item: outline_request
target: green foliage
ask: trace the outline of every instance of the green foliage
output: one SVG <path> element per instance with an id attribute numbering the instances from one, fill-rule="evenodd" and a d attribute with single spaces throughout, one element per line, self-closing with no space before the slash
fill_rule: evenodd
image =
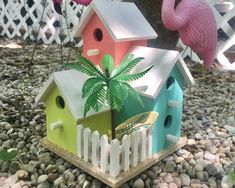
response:
<path id="1" fill-rule="evenodd" d="M 7 150 L 4 149 L 0 150 L 0 160 L 4 161 L 8 161 L 14 159 L 15 158 L 17 154 L 17 150 L 15 149 L 9 149 Z"/>
<path id="2" fill-rule="evenodd" d="M 229 174 L 229 175 L 235 183 L 235 172 L 233 172 Z"/>
<path id="3" fill-rule="evenodd" d="M 140 61 L 144 59 L 143 57 L 135 58 L 131 53 L 124 58 L 119 67 L 115 68 L 114 65 L 114 61 L 111 55 L 105 55 L 102 60 L 101 65 L 101 69 L 93 64 L 93 63 L 84 57 L 80 56 L 78 58 L 78 62 L 71 64 L 65 64 L 66 67 L 82 72 L 90 77 L 84 84 L 82 90 L 82 97 L 87 98 L 84 109 L 84 116 L 92 109 L 95 111 L 100 111 L 102 107 L 107 103 L 113 110 L 120 111 L 126 98 L 129 96 L 133 99 L 137 101 L 143 107 L 143 103 L 137 91 L 132 88 L 128 83 L 128 82 L 136 80 L 144 76 L 152 67 L 150 67 L 142 72 L 138 73 L 131 74 L 130 72 Z"/>

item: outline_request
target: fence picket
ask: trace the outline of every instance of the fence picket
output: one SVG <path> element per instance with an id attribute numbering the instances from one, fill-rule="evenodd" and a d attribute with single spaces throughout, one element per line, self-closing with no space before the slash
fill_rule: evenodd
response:
<path id="1" fill-rule="evenodd" d="M 100 136 L 98 131 L 94 131 L 96 132 L 93 132 L 92 137 L 92 163 L 94 166 L 98 166 L 99 162 L 99 146 Z"/>
<path id="2" fill-rule="evenodd" d="M 138 150 L 139 140 L 139 136 L 138 138 L 139 133 L 140 132 L 136 131 L 132 133 L 131 136 L 131 165 L 132 167 L 136 167 L 138 163 L 139 154 Z"/>
<path id="3" fill-rule="evenodd" d="M 100 167 L 102 172 L 106 172 L 108 169 L 108 164 L 109 148 L 108 139 L 107 135 L 103 135 L 101 138 L 100 143 L 101 150 L 100 154 L 101 152 L 100 159 Z"/>
<path id="4" fill-rule="evenodd" d="M 83 129 L 84 129 L 83 125 L 78 125 L 77 128 L 77 156 L 80 158 L 84 157 L 83 156 L 83 146 L 82 148 L 83 144 Z"/>
<path id="5" fill-rule="evenodd" d="M 140 146 L 140 160 L 141 162 L 145 160 L 146 158 L 146 147 L 147 149 L 146 144 L 146 129 L 143 127 L 141 127 L 140 130 L 140 141 L 141 139 L 140 143 L 141 141 Z"/>
<path id="6" fill-rule="evenodd" d="M 152 156 L 152 131 L 153 131 L 151 127 L 149 130 L 148 128 L 148 130 L 147 134 L 148 132 L 147 137 L 147 153 L 149 158 L 153 157 Z"/>
<path id="7" fill-rule="evenodd" d="M 120 162 L 119 164 L 120 158 L 120 141 L 116 139 L 115 139 L 111 141 L 110 152 L 110 163 L 109 170 L 110 174 L 112 177 L 116 177 L 119 174 L 120 170 Z"/>
<path id="8" fill-rule="evenodd" d="M 130 158 L 129 160 L 130 154 L 130 141 L 128 136 L 126 135 L 125 135 L 122 140 L 123 145 L 121 146 L 123 146 L 122 149 L 123 150 L 122 153 L 122 169 L 126 172 L 128 169 L 129 171 L 130 163 Z"/>
<path id="9" fill-rule="evenodd" d="M 91 130 L 89 128 L 85 128 L 84 131 L 84 159 L 87 163 L 88 162 L 90 158 L 91 144 Z"/>

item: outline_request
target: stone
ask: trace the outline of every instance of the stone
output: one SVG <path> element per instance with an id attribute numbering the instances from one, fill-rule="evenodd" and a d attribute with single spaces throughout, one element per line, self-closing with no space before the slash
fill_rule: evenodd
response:
<path id="1" fill-rule="evenodd" d="M 145 185 L 142 179 L 138 178 L 140 179 L 138 179 L 135 181 L 134 182 L 132 186 L 134 187 L 132 188 L 144 188 Z"/>
<path id="2" fill-rule="evenodd" d="M 16 161 L 12 161 L 9 166 L 9 171 L 13 174 L 14 174 L 20 169 L 20 165 L 19 162 Z"/>
<path id="3" fill-rule="evenodd" d="M 19 179 L 27 179 L 29 174 L 28 173 L 26 170 L 19 170 L 16 172 L 16 176 L 17 175 Z"/>
<path id="4" fill-rule="evenodd" d="M 48 175 L 46 174 L 42 174 L 44 175 L 40 175 L 37 180 L 37 183 L 40 184 L 46 182 L 48 178 Z"/>
<path id="5" fill-rule="evenodd" d="M 221 187 L 224 188 L 231 188 L 235 185 L 235 181 L 233 180 L 231 176 L 227 175 L 223 177 L 221 183 Z"/>
<path id="6" fill-rule="evenodd" d="M 178 188 L 177 184 L 173 183 L 169 183 L 168 186 L 168 188 Z"/>
<path id="7" fill-rule="evenodd" d="M 86 178 L 86 174 L 80 174 L 77 179 L 78 184 L 83 185 L 84 181 L 85 183 Z"/>
<path id="8" fill-rule="evenodd" d="M 200 180 L 196 179 L 191 179 L 191 187 L 194 188 L 201 188 L 201 184 Z"/>
<path id="9" fill-rule="evenodd" d="M 16 184 L 18 180 L 18 176 L 16 175 L 11 175 L 13 176 L 9 176 L 5 181 L 4 184 L 11 186 L 10 187 Z"/>
<path id="10" fill-rule="evenodd" d="M 194 167 L 194 169 L 196 172 L 203 171 L 203 166 L 200 164 L 196 164 Z"/>
<path id="11" fill-rule="evenodd" d="M 50 154 L 51 153 L 45 152 L 47 153 L 42 153 L 38 155 L 38 158 L 41 163 L 49 163 L 51 159 Z"/>
<path id="12" fill-rule="evenodd" d="M 182 186 L 189 186 L 190 184 L 190 177 L 186 174 L 181 174 L 179 177 L 181 181 Z"/>
<path id="13" fill-rule="evenodd" d="M 208 152 L 205 152 L 204 157 L 204 159 L 209 160 L 207 161 L 214 162 L 216 160 L 216 156 Z"/>
<path id="14" fill-rule="evenodd" d="M 183 162 L 184 160 L 184 158 L 182 157 L 177 157 L 175 160 L 175 161 L 177 164 Z"/>
<path id="15" fill-rule="evenodd" d="M 46 168 L 45 171 L 47 174 L 51 173 L 55 173 L 57 171 L 57 167 L 58 166 L 49 164 Z"/>
<path id="16" fill-rule="evenodd" d="M 210 178 L 208 180 L 208 184 L 210 188 L 217 188 L 217 184 L 215 180 L 216 179 Z"/>
<path id="17" fill-rule="evenodd" d="M 89 181 L 87 180 L 85 180 L 83 185 L 82 188 L 90 188 L 91 185 Z"/>
<path id="18" fill-rule="evenodd" d="M 208 164 L 205 168 L 209 175 L 214 176 L 220 173 L 220 169 L 216 166 L 213 164 Z"/>
<path id="19" fill-rule="evenodd" d="M 38 183 L 37 188 L 50 188 L 50 184 L 48 182 L 44 182 L 39 184 Z"/>
<path id="20" fill-rule="evenodd" d="M 66 181 L 64 179 L 63 177 L 58 177 L 54 182 L 54 186 L 58 186 Z"/>
<path id="21" fill-rule="evenodd" d="M 58 174 L 53 173 L 49 173 L 48 176 L 48 182 L 51 183 L 55 181 L 58 177 Z"/>
<path id="22" fill-rule="evenodd" d="M 159 188 L 168 188 L 168 184 L 166 183 L 160 183 L 159 186 Z"/>
<path id="23" fill-rule="evenodd" d="M 0 139 L 3 141 L 7 141 L 9 138 L 9 136 L 5 133 L 0 133 Z"/>
<path id="24" fill-rule="evenodd" d="M 173 177 L 173 182 L 179 187 L 181 187 L 182 186 L 181 179 L 177 177 Z"/>
<path id="25" fill-rule="evenodd" d="M 169 173 L 167 173 L 163 178 L 164 182 L 168 183 L 172 183 L 173 182 L 173 178 L 171 174 Z"/>
<path id="26" fill-rule="evenodd" d="M 68 170 L 67 169 L 64 173 L 64 177 L 66 181 L 70 181 L 71 182 L 75 180 L 75 177 L 73 173 Z"/>

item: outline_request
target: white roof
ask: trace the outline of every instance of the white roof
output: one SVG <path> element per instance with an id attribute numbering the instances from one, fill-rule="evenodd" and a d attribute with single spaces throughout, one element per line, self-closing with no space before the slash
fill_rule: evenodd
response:
<path id="1" fill-rule="evenodd" d="M 86 99 L 82 99 L 82 87 L 87 78 L 85 75 L 77 71 L 73 70 L 69 70 L 65 71 L 62 71 L 53 73 L 49 80 L 46 82 L 40 92 L 35 99 L 37 103 L 39 102 L 43 102 L 50 92 L 55 86 L 57 86 L 65 102 L 72 114 L 75 120 L 77 120 L 83 118 L 84 107 Z M 97 112 L 91 111 L 86 115 L 89 116 L 94 114 Z"/>
<path id="2" fill-rule="evenodd" d="M 111 2 L 100 0 L 93 0 L 91 4 L 88 7 L 85 13 L 83 14 L 82 19 L 77 27 L 74 28 L 78 30 L 75 32 L 77 37 L 82 37 L 82 32 L 85 27 L 94 13 L 96 13 L 101 20 L 104 25 L 109 32 L 114 41 L 125 41 L 136 40 L 149 39 L 153 39 L 157 37 L 156 33 L 151 26 L 147 21 L 139 10 L 134 3 L 124 2 Z"/>
<path id="3" fill-rule="evenodd" d="M 140 72 L 149 67 L 153 65 L 155 66 L 145 75 L 141 78 L 131 83 L 132 87 L 136 88 L 137 89 L 144 89 L 144 91 L 141 95 L 147 96 L 151 98 L 155 98 L 159 93 L 161 90 L 163 85 L 166 81 L 175 64 L 177 65 L 183 76 L 186 84 L 191 85 L 194 83 L 193 78 L 189 70 L 183 60 L 178 51 L 158 49 L 157 48 L 141 47 L 137 46 L 132 49 L 129 53 L 134 54 L 136 58 L 137 57 L 144 57 L 145 59 L 136 66 L 133 70 L 133 72 Z"/>

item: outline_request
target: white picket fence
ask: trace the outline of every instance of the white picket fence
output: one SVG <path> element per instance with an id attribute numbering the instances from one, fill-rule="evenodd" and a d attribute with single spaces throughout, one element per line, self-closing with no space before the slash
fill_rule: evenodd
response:
<path id="1" fill-rule="evenodd" d="M 98 131 L 91 132 L 90 128 L 85 128 L 81 125 L 77 125 L 77 156 L 87 162 L 89 162 L 94 166 L 99 168 L 101 172 L 110 174 L 114 178 L 118 176 L 121 171 L 127 172 L 130 168 L 135 167 L 146 159 L 152 157 L 152 134 L 151 129 L 146 129 L 143 127 L 138 130 L 134 132 L 129 136 L 125 135 L 120 143 L 120 140 L 115 139 L 109 142 L 107 135 L 100 136 Z"/>

